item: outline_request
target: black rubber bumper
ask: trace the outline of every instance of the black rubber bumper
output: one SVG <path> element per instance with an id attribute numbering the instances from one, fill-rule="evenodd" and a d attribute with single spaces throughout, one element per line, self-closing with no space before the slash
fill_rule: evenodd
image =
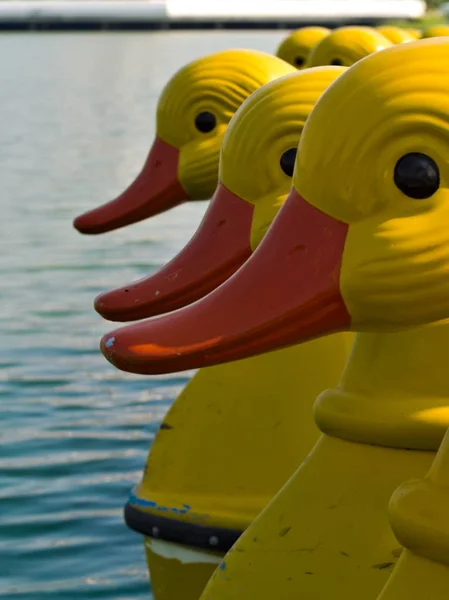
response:
<path id="1" fill-rule="evenodd" d="M 137 509 L 128 502 L 124 509 L 124 519 L 129 528 L 145 536 L 152 538 L 180 544 L 204 550 L 226 553 L 243 533 L 243 531 L 202 525 L 168 518 L 141 511 Z"/>

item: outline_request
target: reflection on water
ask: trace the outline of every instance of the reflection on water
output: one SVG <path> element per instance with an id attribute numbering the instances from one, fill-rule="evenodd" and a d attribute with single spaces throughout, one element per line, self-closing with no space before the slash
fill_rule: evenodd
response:
<path id="1" fill-rule="evenodd" d="M 172 32 L 167 33 L 61 34 L 3 34 L 0 38 L 0 135 L 1 231 L 0 274 L 1 280 L 0 343 L 0 597 L 15 600 L 99 598 L 122 600 L 150 597 L 140 537 L 123 525 L 122 508 L 131 485 L 139 479 L 149 445 L 163 415 L 189 376 L 141 377 L 119 373 L 98 352 L 99 337 L 110 328 L 92 309 L 93 298 L 100 292 L 149 273 L 167 261 L 189 239 L 205 208 L 205 203 L 185 205 L 154 220 L 103 236 L 83 237 L 70 228 L 73 217 L 120 192 L 139 170 L 152 137 L 156 101 L 165 82 L 183 63 L 208 52 L 229 47 L 251 47 L 272 52 L 284 33 Z"/>

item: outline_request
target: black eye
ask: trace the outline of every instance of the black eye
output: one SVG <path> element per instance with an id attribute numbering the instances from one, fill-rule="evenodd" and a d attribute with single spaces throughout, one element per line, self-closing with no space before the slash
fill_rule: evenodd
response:
<path id="1" fill-rule="evenodd" d="M 440 183 L 440 177 L 437 164 L 427 155 L 420 153 L 409 153 L 399 159 L 395 166 L 394 175 L 394 181 L 399 190 L 409 197 L 416 199 L 425 199 L 430 197 L 438 190 Z"/>
<path id="2" fill-rule="evenodd" d="M 343 66 L 343 61 L 341 59 L 335 58 L 330 63 L 331 65 L 336 66 Z"/>
<path id="3" fill-rule="evenodd" d="M 294 65 L 299 68 L 305 65 L 305 58 L 300 56 L 296 56 L 294 60 Z"/>
<path id="4" fill-rule="evenodd" d="M 206 111 L 198 114 L 195 119 L 195 126 L 200 132 L 207 133 L 211 131 L 215 128 L 216 124 L 216 117 L 211 113 Z"/>
<path id="5" fill-rule="evenodd" d="M 280 160 L 280 166 L 283 171 L 287 176 L 292 177 L 294 169 L 295 161 L 297 152 L 297 148 L 291 148 L 283 153 Z"/>

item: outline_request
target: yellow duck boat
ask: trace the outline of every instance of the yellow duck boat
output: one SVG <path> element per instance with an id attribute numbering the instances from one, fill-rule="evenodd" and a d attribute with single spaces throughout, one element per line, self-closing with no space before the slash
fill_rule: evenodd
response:
<path id="1" fill-rule="evenodd" d="M 227 124 L 241 103 L 254 91 L 264 84 L 289 73 L 296 73 L 295 69 L 280 59 L 262 52 L 246 50 L 231 50 L 212 54 L 192 62 L 177 72 L 165 87 L 158 103 L 156 137 L 144 166 L 137 178 L 117 199 L 76 219 L 74 225 L 81 233 L 94 234 L 103 233 L 148 218 L 187 200 L 199 200 L 211 196 L 217 184 L 218 174 L 219 149 Z M 239 397 L 234 390 L 262 397 L 266 391 L 264 384 L 270 387 L 278 384 L 275 373 L 259 379 L 253 376 L 253 359 L 241 362 L 237 368 L 232 367 L 212 369 L 208 373 L 194 375 L 169 416 L 175 427 L 183 417 L 182 406 L 191 410 L 191 402 L 200 397 L 202 407 L 210 397 L 210 389 L 215 391 L 209 406 L 210 413 L 220 420 L 220 400 L 227 399 L 229 394 Z M 177 597 L 172 588 L 190 590 L 189 595 L 184 591 L 185 598 L 198 598 L 217 561 L 216 555 L 195 554 L 184 549 L 181 562 L 170 557 L 174 550 L 162 548 L 157 556 L 148 551 L 151 560 L 155 597 L 160 599 Z M 234 227 L 232 244 L 215 244 L 216 253 L 207 255 L 209 267 L 204 261 L 201 265 L 209 276 L 212 272 L 210 266 L 219 261 L 224 267 L 218 276 L 225 280 L 250 253 L 248 230 L 251 222 L 251 209 L 243 205 L 229 225 L 239 223 L 241 236 Z M 166 477 L 171 482 L 173 471 L 164 463 L 165 451 L 164 434 L 172 427 L 166 419 L 161 427 L 154 459 L 149 466 L 155 471 L 154 478 L 166 490 Z M 219 279 L 206 278 L 202 271 L 197 280 L 189 282 L 191 291 L 199 296 L 220 283 Z M 221 215 L 214 213 L 215 226 L 222 221 Z M 182 475 L 177 462 L 175 477 L 179 479 Z M 165 309 L 170 310 L 168 299 L 163 297 Z M 334 378 L 340 365 L 338 359 L 335 363 Z M 176 433 L 176 438 L 183 436 L 181 427 Z M 272 485 L 278 488 L 274 473 Z M 158 470 L 159 459 L 163 460 L 162 468 Z M 329 378 L 334 374 L 330 367 Z"/>
<path id="2" fill-rule="evenodd" d="M 316 441 L 319 433 L 312 421 L 311 405 L 318 392 L 337 382 L 346 360 L 352 340 L 352 335 L 338 335 L 278 352 L 204 370 L 197 373 L 170 409 L 151 448 L 142 482 L 133 492 L 125 511 L 128 524 L 146 537 L 146 548 L 154 595 L 158 598 L 198 598 L 220 559 L 289 477 Z M 220 184 L 207 212 L 215 212 L 215 204 L 226 203 L 222 216 L 228 221 L 235 206 L 226 202 L 230 195 L 237 194 L 247 202 L 252 214 L 251 247 L 256 247 L 289 191 L 297 144 L 307 116 L 321 94 L 345 69 L 340 67 L 324 67 L 291 74 L 265 85 L 245 102 L 231 121 L 223 143 L 220 167 Z M 155 306 L 151 303 L 157 289 L 163 290 L 164 280 L 171 279 L 165 270 L 165 276 L 156 275 L 116 291 L 103 294 L 97 304 L 110 318 L 136 318 L 136 300 L 149 299 L 139 304 L 139 315 L 154 314 Z M 196 281 L 195 269 L 201 271 L 204 252 L 215 254 L 216 230 L 207 217 L 195 236 L 196 253 L 188 252 L 190 284 Z M 234 220 L 225 233 L 231 246 L 234 229 L 243 225 Z M 181 269 L 175 267 L 172 273 L 181 272 L 177 280 L 180 291 L 187 287 Z M 176 259 L 178 265 L 186 263 L 185 250 Z M 230 438 L 233 442 L 233 454 L 225 452 Z M 250 223 L 244 223 L 249 244 Z M 249 187 L 243 174 L 254 181 Z M 165 307 L 158 302 L 157 309 L 164 311 Z M 255 201 L 263 189 L 263 199 Z"/>
<path id="3" fill-rule="evenodd" d="M 75 218 L 74 227 L 82 234 L 100 234 L 135 223 L 170 209 L 188 200 L 207 200 L 213 195 L 218 179 L 218 157 L 222 139 L 230 119 L 242 102 L 261 85 L 290 72 L 288 61 L 254 50 L 228 50 L 209 55 L 192 62 L 180 69 L 165 86 L 158 103 L 157 111 L 156 136 L 142 170 L 126 190 L 115 199 Z M 346 27 L 332 33 L 332 43 L 319 53 L 316 60 L 306 66 L 316 66 L 330 64 L 343 64 L 347 66 L 366 55 L 388 45 L 387 39 L 368 28 Z M 301 52 L 312 47 L 324 28 L 304 28 L 304 32 L 288 39 L 277 51 L 287 58 L 293 52 Z M 343 59 L 334 58 L 334 51 L 341 51 Z"/>
<path id="4" fill-rule="evenodd" d="M 379 32 L 374 29 L 367 27 L 361 27 L 349 26 L 336 29 L 316 44 L 309 54 L 308 62 L 306 66 L 310 67 L 324 65 L 337 65 L 350 66 L 368 55 L 388 47 L 393 44 Z"/>
<path id="5" fill-rule="evenodd" d="M 425 29 L 422 35 L 422 38 L 440 37 L 449 36 L 449 25 L 435 25 Z"/>
<path id="6" fill-rule="evenodd" d="M 306 68 L 306 64 L 311 51 L 316 45 L 320 41 L 330 33 L 330 30 L 324 27 L 303 27 L 294 31 L 283 40 L 276 50 L 276 55 L 298 69 L 302 69 Z"/>
<path id="7" fill-rule="evenodd" d="M 405 31 L 395 27 L 387 28 L 385 37 L 380 31 L 369 27 L 350 26 L 336 29 L 332 31 L 322 27 L 306 27 L 298 29 L 288 36 L 278 47 L 276 55 L 299 69 L 323 65 L 339 65 L 350 66 L 367 55 L 396 43 L 412 40 L 416 38 Z"/>
<path id="8" fill-rule="evenodd" d="M 193 61 L 179 70 L 165 86 L 158 102 L 156 124 L 156 136 L 142 170 L 128 188 L 114 200 L 77 217 L 73 226 L 80 232 L 86 234 L 97 234 L 107 232 L 151 217 L 189 200 L 202 200 L 211 198 L 217 184 L 219 152 L 223 136 L 230 119 L 245 99 L 262 85 L 292 71 L 292 66 L 280 59 L 260 51 L 239 49 L 218 52 Z"/>
<path id="9" fill-rule="evenodd" d="M 415 28 L 406 28 L 407 32 L 409 33 L 417 40 L 422 38 L 423 32 L 421 29 Z"/>
<path id="10" fill-rule="evenodd" d="M 445 202 L 449 112 L 445 85 L 449 61 L 449 44 L 441 40 L 427 40 L 399 45 L 373 55 L 348 70 L 324 93 L 304 128 L 296 164 L 293 191 L 253 256 L 234 276 L 207 297 L 177 312 L 116 330 L 102 339 L 103 354 L 117 367 L 131 372 L 164 373 L 238 359 L 348 328 L 360 330 L 340 385 L 318 397 L 314 415 L 323 435 L 301 467 L 232 548 L 208 584 L 202 599 L 222 600 L 239 596 L 266 598 L 337 598 L 374 600 L 382 590 L 402 550 L 388 524 L 388 501 L 395 488 L 408 478 L 422 477 L 431 465 L 449 423 L 449 393 L 446 369 L 449 328 L 446 322 L 420 327 L 447 316 L 449 253 L 445 224 L 449 204 Z M 415 329 L 394 333 L 388 330 L 410 326 Z M 429 305 L 429 289 L 435 301 Z M 433 64 L 431 71 L 421 65 Z"/>
<path id="11" fill-rule="evenodd" d="M 376 28 L 378 32 L 379 32 L 391 42 L 394 44 L 397 44 L 412 41 L 417 39 L 421 34 L 411 30 L 394 26 L 381 26 Z"/>

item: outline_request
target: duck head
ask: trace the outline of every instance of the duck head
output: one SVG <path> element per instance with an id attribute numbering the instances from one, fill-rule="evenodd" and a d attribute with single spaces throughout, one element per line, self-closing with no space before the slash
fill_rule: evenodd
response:
<path id="1" fill-rule="evenodd" d="M 393 44 L 379 32 L 374 29 L 367 27 L 359 27 L 352 26 L 348 27 L 342 27 L 335 30 L 319 42 L 310 53 L 307 67 L 323 65 L 337 65 L 350 66 L 368 55 L 388 47 Z"/>
<path id="2" fill-rule="evenodd" d="M 421 39 L 423 35 L 423 31 L 421 29 L 413 28 L 407 28 L 407 32 L 411 35 L 412 35 L 414 39 Z"/>
<path id="3" fill-rule="evenodd" d="M 392 26 L 382 26 L 376 28 L 378 32 L 385 36 L 388 40 L 394 44 L 397 44 L 412 41 L 417 39 L 417 36 L 409 30 L 398 27 Z"/>
<path id="4" fill-rule="evenodd" d="M 422 38 L 440 37 L 449 36 L 449 25 L 435 25 L 437 26 L 433 26 L 426 28 L 422 34 Z"/>
<path id="5" fill-rule="evenodd" d="M 220 159 L 219 184 L 202 222 L 194 236 L 184 249 L 158 273 L 126 286 L 100 295 L 95 302 L 96 310 L 105 318 L 118 321 L 134 320 L 168 312 L 186 305 L 209 293 L 235 272 L 245 261 L 260 242 L 290 190 L 297 147 L 304 124 L 314 105 L 323 92 L 345 69 L 329 66 L 297 71 L 266 84 L 247 99 L 233 117 L 224 136 Z"/>
<path id="6" fill-rule="evenodd" d="M 311 51 L 316 45 L 319 42 L 330 33 L 329 29 L 322 27 L 303 27 L 291 33 L 288 37 L 283 40 L 276 51 L 276 55 L 298 69 L 302 69 L 306 68 L 306 64 Z"/>
<path id="7" fill-rule="evenodd" d="M 103 339 L 102 347 L 107 359 L 120 368 L 137 372 L 162 373 L 220 363 L 303 342 L 312 338 L 344 330 L 367 331 L 397 330 L 443 320 L 449 313 L 449 239 L 446 231 L 449 220 L 449 97 L 446 90 L 449 73 L 449 40 L 438 38 L 398 45 L 365 58 L 339 77 L 320 98 L 304 127 L 297 155 L 292 190 L 259 247 L 241 269 L 215 291 L 199 301 L 173 313 L 114 332 Z"/>
<path id="8" fill-rule="evenodd" d="M 445 82 L 449 73 L 449 42 L 441 38 L 399 45 L 371 56 L 344 75 L 322 99 L 302 137 L 291 196 L 298 202 L 304 201 L 332 219 L 333 224 L 341 223 L 347 229 L 338 280 L 341 297 L 350 317 L 351 327 L 358 331 L 381 331 L 420 325 L 445 318 L 449 295 L 449 246 L 444 226 L 449 218 L 449 102 Z M 316 152 L 328 144 L 330 149 L 318 160 Z M 344 100 L 341 95 L 345 86 L 352 98 Z M 319 133 L 320 123 L 327 114 L 329 119 Z M 426 69 L 425 61 L 431 61 L 432 70 Z M 319 169 L 326 177 L 316 178 Z"/>
<path id="9" fill-rule="evenodd" d="M 249 50 L 230 50 L 212 54 L 190 63 L 177 72 L 165 87 L 158 102 L 156 122 L 156 137 L 141 172 L 126 190 L 114 200 L 77 217 L 74 222 L 74 227 L 83 234 L 97 234 L 107 232 L 145 219 L 170 209 L 186 200 L 201 200 L 210 198 L 217 184 L 219 152 L 223 136 L 230 119 L 244 100 L 263 84 L 291 72 L 292 67 L 280 59 L 262 52 Z"/>

